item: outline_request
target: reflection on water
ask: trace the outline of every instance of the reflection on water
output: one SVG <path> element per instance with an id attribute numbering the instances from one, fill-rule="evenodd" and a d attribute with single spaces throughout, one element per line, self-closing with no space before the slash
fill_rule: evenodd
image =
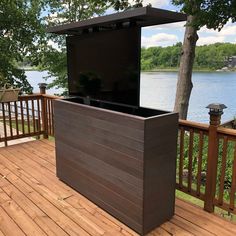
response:
<path id="1" fill-rule="evenodd" d="M 189 108 L 188 119 L 190 120 L 202 122 L 208 122 L 209 118 L 208 111 L 205 107 L 209 104 L 214 102 L 223 103 L 228 107 L 225 111 L 225 113 L 222 117 L 223 122 L 232 118 L 236 115 L 236 72 L 217 72 L 211 73 L 201 72 L 197 72 L 193 74 L 193 85 L 194 85 L 191 96 Z M 177 80 L 177 72 L 153 72 L 151 73 L 142 73 L 141 80 L 141 105 L 147 107 L 171 110 L 173 109 L 174 105 L 175 96 Z"/>
<path id="2" fill-rule="evenodd" d="M 208 111 L 205 107 L 209 104 L 215 102 L 224 103 L 228 108 L 226 109 L 222 119 L 224 121 L 228 120 L 236 116 L 236 72 L 219 72 L 215 73 L 197 72 L 193 74 L 193 82 L 194 86 L 192 92 L 190 103 L 188 119 L 191 120 L 207 123 L 209 118 Z M 177 72 L 151 72 L 149 73 L 142 73 L 141 78 L 141 89 L 140 102 L 141 106 L 166 110 L 172 110 L 174 105 L 175 96 L 177 80 Z M 46 82 L 42 77 L 47 76 L 47 72 L 30 71 L 26 73 L 30 83 L 34 88 L 34 92 L 39 92 L 37 83 Z M 62 92 L 56 89 L 52 89 L 48 91 L 49 95 Z M 47 83 L 52 82 L 51 78 Z"/>

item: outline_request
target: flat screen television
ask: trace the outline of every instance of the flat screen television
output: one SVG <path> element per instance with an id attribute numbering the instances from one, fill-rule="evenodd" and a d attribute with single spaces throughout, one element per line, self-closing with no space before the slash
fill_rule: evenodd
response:
<path id="1" fill-rule="evenodd" d="M 69 95 L 73 96 L 77 96 L 90 98 L 117 103 L 125 104 L 135 106 L 139 106 L 140 76 L 140 59 L 141 37 L 141 27 L 131 27 L 117 30 L 86 33 L 79 36 L 71 36 L 67 37 L 67 52 L 68 74 L 68 79 Z"/>

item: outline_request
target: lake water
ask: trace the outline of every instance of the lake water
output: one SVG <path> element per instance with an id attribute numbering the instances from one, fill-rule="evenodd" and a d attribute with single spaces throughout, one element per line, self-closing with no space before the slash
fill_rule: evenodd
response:
<path id="1" fill-rule="evenodd" d="M 188 117 L 189 120 L 197 121 L 207 123 L 209 119 L 208 110 L 205 108 L 208 104 L 217 102 L 219 103 L 223 103 L 228 107 L 225 111 L 222 120 L 225 121 L 230 119 L 236 116 L 236 72 L 195 72 L 193 75 L 193 85 L 194 85 L 191 96 Z M 140 102 L 141 106 L 145 107 L 169 110 L 173 110 L 174 104 L 177 80 L 177 72 L 146 72 L 141 74 L 141 89 Z M 26 73 L 29 81 L 34 88 L 34 92 L 38 92 L 38 88 L 37 84 L 45 81 L 43 77 L 47 76 L 47 72 L 29 71 Z M 49 94 L 60 93 L 57 89 L 52 89 L 48 91 Z M 49 83 L 51 79 L 46 82 Z"/>

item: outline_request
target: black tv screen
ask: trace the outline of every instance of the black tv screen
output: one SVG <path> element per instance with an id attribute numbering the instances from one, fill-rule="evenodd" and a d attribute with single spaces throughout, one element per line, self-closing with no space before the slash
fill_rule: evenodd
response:
<path id="1" fill-rule="evenodd" d="M 67 51 L 69 94 L 73 96 L 89 97 L 90 98 L 117 103 L 139 106 L 140 74 L 140 58 L 141 36 L 141 29 L 138 27 L 131 27 L 126 29 L 112 30 L 99 32 L 87 33 L 80 36 L 73 36 L 67 37 Z"/>

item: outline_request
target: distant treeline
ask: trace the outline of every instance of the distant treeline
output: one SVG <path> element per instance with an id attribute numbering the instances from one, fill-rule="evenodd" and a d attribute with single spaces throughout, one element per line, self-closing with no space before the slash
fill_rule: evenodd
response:
<path id="1" fill-rule="evenodd" d="M 226 43 L 216 43 L 209 45 L 201 46 L 197 46 L 194 67 L 195 70 L 215 70 L 220 69 L 227 66 L 228 57 L 232 56 L 236 56 L 236 44 Z M 142 70 L 147 71 L 158 69 L 173 69 L 178 67 L 179 65 L 181 51 L 182 43 L 178 43 L 174 45 L 166 47 L 158 47 L 142 48 L 141 65 Z"/>

